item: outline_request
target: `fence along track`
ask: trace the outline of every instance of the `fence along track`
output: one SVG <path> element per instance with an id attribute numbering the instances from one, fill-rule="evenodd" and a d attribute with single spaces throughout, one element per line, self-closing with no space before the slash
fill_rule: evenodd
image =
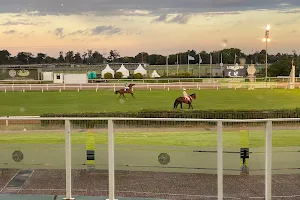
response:
<path id="1" fill-rule="evenodd" d="M 266 199 L 270 199 L 271 195 L 271 191 L 269 190 L 271 187 L 271 171 L 272 169 L 270 164 L 272 153 L 272 142 L 270 143 L 272 139 L 272 122 L 278 122 L 282 121 L 287 122 L 291 121 L 295 122 L 299 122 L 300 118 L 270 119 L 246 119 L 242 120 L 234 119 L 187 119 L 179 118 L 181 119 L 171 118 L 103 118 L 62 118 L 27 118 L 20 118 L 8 119 L 6 120 L 29 120 L 27 119 L 36 120 L 55 120 L 65 122 L 66 130 L 66 136 L 70 135 L 70 131 L 69 120 L 73 121 L 106 120 L 108 121 L 108 144 L 105 144 L 108 151 L 108 165 L 110 180 L 110 188 L 113 188 L 114 184 L 114 175 L 115 169 L 111 166 L 114 166 L 114 150 L 113 152 L 114 145 L 113 141 L 114 137 L 114 129 L 113 122 L 122 121 L 157 121 L 180 122 L 208 122 L 217 124 L 218 145 L 216 154 L 218 163 L 217 167 L 218 181 L 218 190 L 219 194 L 218 198 L 223 199 L 223 160 L 223 150 L 222 137 L 223 129 L 222 123 L 226 125 L 226 123 L 261 123 L 267 125 L 263 128 L 266 128 L 266 146 L 264 149 L 266 153 L 265 158 L 267 162 L 266 169 L 263 173 L 266 173 L 265 185 L 266 189 Z M 70 173 L 71 169 L 67 161 L 66 173 L 70 179 L 70 180 L 67 180 L 67 193 L 69 193 L 68 188 L 71 182 L 71 179 Z M 110 198 L 114 194 L 114 190 L 109 190 Z M 69 144 L 70 138 L 66 137 L 66 144 Z M 68 158 L 68 151 L 66 151 L 66 158 Z M 68 195 L 67 198 L 71 198 Z M 68 145 L 65 146 L 68 148 Z"/>
<path id="2" fill-rule="evenodd" d="M 155 89 L 164 90 L 177 89 L 181 89 L 184 87 L 188 89 L 240 89 L 263 88 L 271 89 L 275 88 L 288 89 L 291 85 L 288 83 L 251 83 L 253 84 L 247 83 L 193 83 L 187 82 L 185 83 L 180 82 L 176 83 L 136 83 L 133 89 L 141 89 L 146 90 Z M 49 91 L 78 90 L 76 91 L 85 90 L 96 90 L 94 91 L 103 90 L 114 90 L 119 89 L 124 87 L 124 83 L 98 83 L 96 84 L 92 83 L 87 84 L 0 84 L 0 91 Z M 300 83 L 294 83 L 295 88 L 300 88 Z"/>

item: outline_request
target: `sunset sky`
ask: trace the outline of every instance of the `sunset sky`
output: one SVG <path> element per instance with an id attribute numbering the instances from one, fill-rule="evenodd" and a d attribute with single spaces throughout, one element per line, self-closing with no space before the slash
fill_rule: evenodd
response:
<path id="1" fill-rule="evenodd" d="M 51 56 L 58 57 L 60 51 L 66 51 L 70 50 L 82 52 L 91 49 L 107 54 L 110 49 L 117 49 L 122 56 L 133 56 L 142 51 L 166 55 L 190 49 L 211 51 L 225 48 L 236 47 L 247 53 L 265 48 L 265 43 L 262 42 L 266 25 L 271 24 L 269 52 L 274 53 L 291 53 L 294 49 L 299 55 L 300 51 L 300 0 L 84 0 L 11 0 L 7 1 L 1 0 L 0 13 L 0 49 L 7 49 L 14 55 L 21 50 L 34 53 L 43 52 Z"/>

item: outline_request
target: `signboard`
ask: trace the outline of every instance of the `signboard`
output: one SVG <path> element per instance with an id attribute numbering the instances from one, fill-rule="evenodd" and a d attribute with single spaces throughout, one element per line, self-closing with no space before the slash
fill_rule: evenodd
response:
<path id="1" fill-rule="evenodd" d="M 37 69 L 30 69 L 12 68 L 14 69 L 5 68 L 0 70 L 0 80 L 39 80 L 39 70 Z"/>
<path id="2" fill-rule="evenodd" d="M 236 65 L 234 66 L 225 66 L 224 69 L 224 77 L 245 77 L 247 76 L 247 72 L 245 66 L 240 66 Z"/>

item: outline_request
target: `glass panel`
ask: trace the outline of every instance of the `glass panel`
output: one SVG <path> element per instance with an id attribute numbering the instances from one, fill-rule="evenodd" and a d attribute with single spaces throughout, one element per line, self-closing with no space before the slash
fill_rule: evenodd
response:
<path id="1" fill-rule="evenodd" d="M 64 132 L 64 121 L 55 120 L 50 122 L 36 119 L 30 120 L 12 120 L 7 122 L 1 130 L 0 149 L 0 169 L 2 169 L 2 174 L 0 177 L 0 189 L 2 194 L 65 194 L 65 155 Z M 77 155 L 73 154 L 75 159 Z"/>
<path id="2" fill-rule="evenodd" d="M 300 134 L 299 130 L 300 124 L 299 122 L 273 122 L 273 132 L 272 143 L 273 147 L 272 152 L 272 196 L 279 196 L 287 198 L 295 198 L 300 195 L 299 189 L 294 185 L 299 185 L 300 181 L 299 177 L 300 171 Z"/>
<path id="3" fill-rule="evenodd" d="M 116 177 L 116 192 L 118 196 L 125 197 L 156 198 L 177 199 L 198 199 L 201 197 L 217 196 L 217 158 L 216 149 L 217 144 L 216 123 L 180 122 L 148 121 L 119 121 L 115 123 L 115 131 L 116 143 L 115 147 Z"/>

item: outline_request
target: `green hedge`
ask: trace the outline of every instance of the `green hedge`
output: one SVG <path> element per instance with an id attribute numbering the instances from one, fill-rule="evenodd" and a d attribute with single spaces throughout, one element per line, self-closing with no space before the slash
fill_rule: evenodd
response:
<path id="1" fill-rule="evenodd" d="M 184 110 L 174 111 L 152 110 L 142 110 L 138 112 L 112 112 L 90 113 L 57 114 L 46 114 L 40 116 L 42 117 L 106 117 L 117 117 L 140 118 L 183 118 L 206 119 L 255 119 L 278 118 L 300 118 L 300 107 L 295 109 L 269 110 Z M 172 126 L 177 125 L 184 126 L 203 125 L 208 125 L 216 123 L 202 122 L 182 122 L 148 121 L 144 121 L 131 120 L 129 121 L 115 121 L 114 124 L 116 125 L 145 127 L 166 126 Z M 85 128 L 93 128 L 97 126 L 104 126 L 108 125 L 106 120 L 73 120 L 71 124 L 76 124 Z M 43 126 L 48 126 L 62 124 L 65 122 L 56 120 L 52 121 L 48 120 L 43 120 L 42 123 Z"/>

